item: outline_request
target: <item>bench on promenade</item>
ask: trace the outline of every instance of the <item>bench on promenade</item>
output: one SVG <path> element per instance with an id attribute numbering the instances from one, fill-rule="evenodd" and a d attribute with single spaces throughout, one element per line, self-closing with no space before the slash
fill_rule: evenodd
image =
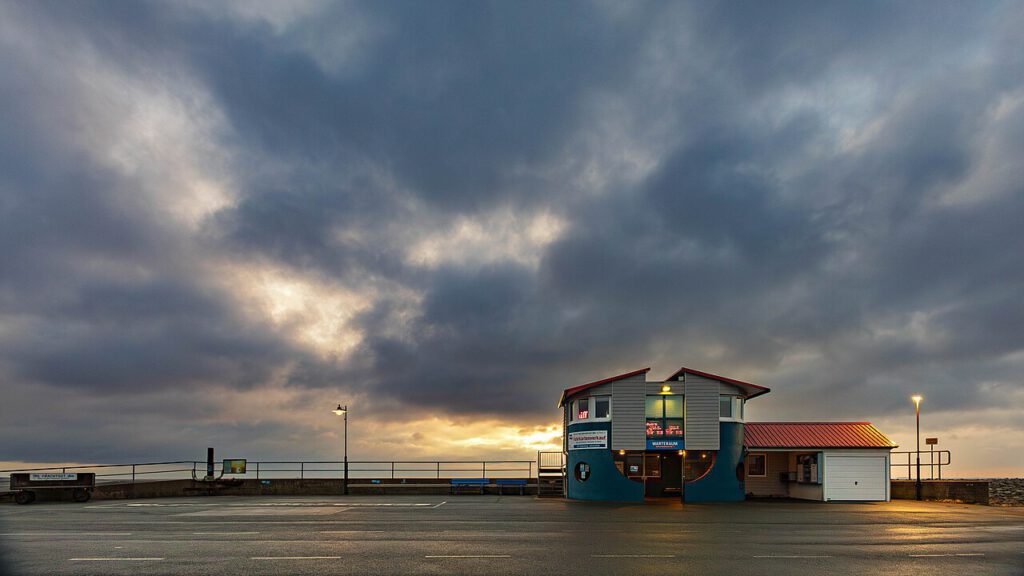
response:
<path id="1" fill-rule="evenodd" d="M 503 494 L 504 487 L 508 486 L 513 487 L 519 487 L 519 495 L 524 495 L 527 484 L 527 479 L 497 479 L 496 484 L 499 490 L 499 494 Z"/>
<path id="2" fill-rule="evenodd" d="M 487 478 L 452 478 L 450 486 L 450 494 L 458 494 L 460 489 L 466 487 L 470 487 L 479 488 L 479 493 L 484 495 L 486 486 L 490 483 Z"/>

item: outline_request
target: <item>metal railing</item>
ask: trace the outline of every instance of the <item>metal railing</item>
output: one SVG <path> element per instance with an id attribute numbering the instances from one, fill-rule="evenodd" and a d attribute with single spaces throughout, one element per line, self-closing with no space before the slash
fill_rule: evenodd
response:
<path id="1" fill-rule="evenodd" d="M 913 455 L 921 454 L 921 480 L 942 480 L 942 467 L 950 465 L 951 455 L 949 450 L 923 451 L 907 451 L 891 452 L 890 467 L 890 479 L 916 479 L 916 460 Z M 906 477 L 895 475 L 905 469 L 907 473 Z M 905 454 L 906 462 L 896 460 L 902 460 Z"/>
<path id="2" fill-rule="evenodd" d="M 491 478 L 536 478 L 537 462 L 530 460 L 481 461 L 477 460 L 452 460 L 448 461 L 349 461 L 349 479 L 398 479 L 470 477 Z M 8 469 L 0 470 L 0 491 L 8 491 L 10 474 L 21 472 L 96 472 L 97 483 L 133 483 L 145 481 L 186 479 L 205 474 L 206 461 L 168 461 L 160 462 L 61 466 Z M 282 479 L 303 478 L 340 479 L 344 477 L 344 461 L 248 461 L 246 477 L 261 479 Z M 222 462 L 216 462 L 214 472 L 217 477 L 222 474 Z"/>

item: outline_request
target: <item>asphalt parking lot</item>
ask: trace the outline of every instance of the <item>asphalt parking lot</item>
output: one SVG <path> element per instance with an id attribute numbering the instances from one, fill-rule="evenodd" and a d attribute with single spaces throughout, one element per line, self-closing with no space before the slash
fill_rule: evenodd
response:
<path id="1" fill-rule="evenodd" d="M 909 502 L 854 504 L 779 502 L 685 505 L 670 501 L 633 505 L 571 502 L 512 496 L 403 497 L 203 498 L 0 505 L 0 538 L 6 570 L 13 574 L 571 574 L 900 574 L 1024 575 L 1024 509 Z"/>

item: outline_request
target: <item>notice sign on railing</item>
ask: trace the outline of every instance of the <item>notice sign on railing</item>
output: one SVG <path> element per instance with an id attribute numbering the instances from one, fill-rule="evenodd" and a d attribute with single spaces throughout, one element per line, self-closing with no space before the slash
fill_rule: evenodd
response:
<path id="1" fill-rule="evenodd" d="M 59 481 L 78 480 L 78 473 L 30 473 L 29 481 Z"/>
<path id="2" fill-rule="evenodd" d="M 591 430 L 589 431 L 568 432 L 568 450 L 593 449 L 608 449 L 608 430 Z"/>

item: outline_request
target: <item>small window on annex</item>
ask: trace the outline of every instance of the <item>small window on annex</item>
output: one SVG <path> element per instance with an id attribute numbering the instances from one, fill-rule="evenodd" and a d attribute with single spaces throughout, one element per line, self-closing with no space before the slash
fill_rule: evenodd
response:
<path id="1" fill-rule="evenodd" d="M 766 476 L 766 454 L 754 454 L 752 453 L 747 455 L 747 464 L 748 476 L 753 476 L 762 477 Z"/>
<path id="2" fill-rule="evenodd" d="M 611 407 L 610 409 L 611 400 L 610 396 L 596 396 L 594 399 L 594 418 L 602 419 L 610 417 L 611 413 Z"/>

